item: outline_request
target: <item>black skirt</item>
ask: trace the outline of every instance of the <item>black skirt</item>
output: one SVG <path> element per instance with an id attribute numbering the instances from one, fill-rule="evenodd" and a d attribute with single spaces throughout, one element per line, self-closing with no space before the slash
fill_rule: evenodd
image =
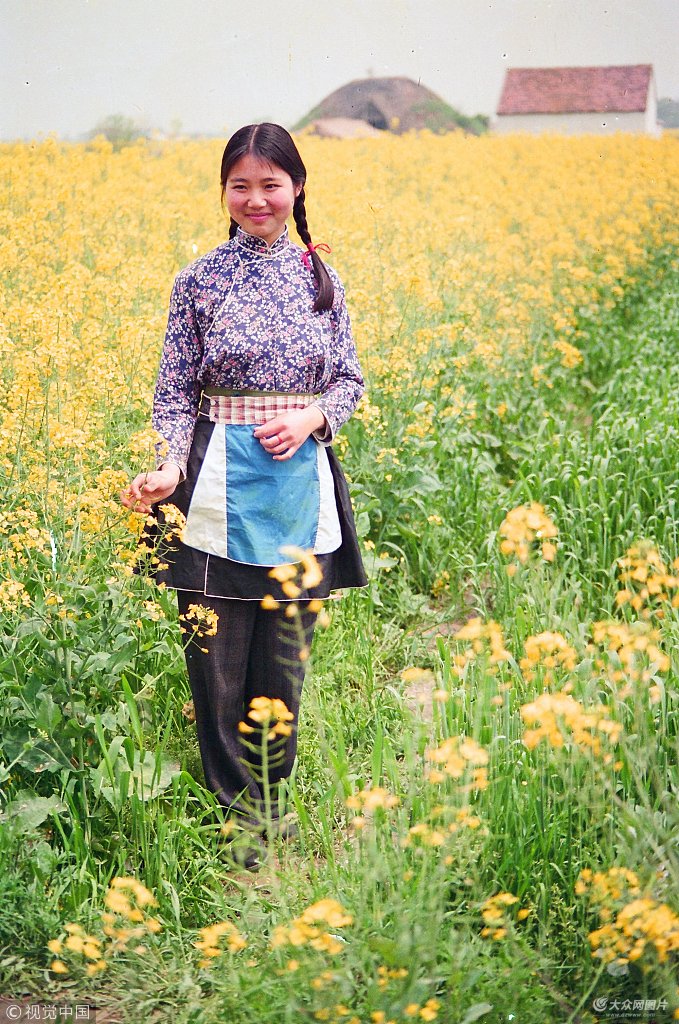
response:
<path id="1" fill-rule="evenodd" d="M 172 536 L 173 528 L 166 520 L 160 506 L 172 504 L 186 517 L 191 499 L 215 424 L 203 415 L 198 415 L 185 478 L 177 487 L 174 493 L 153 508 L 156 523 L 145 528 L 141 543 L 142 556 L 137 567 L 137 571 L 154 577 L 159 584 L 212 597 L 260 601 L 268 595 L 279 601 L 290 601 L 281 588 L 281 583 L 269 575 L 270 567 L 234 561 L 191 548 Z M 366 587 L 368 583 L 357 537 L 348 486 L 340 464 L 332 448 L 327 448 L 327 455 L 334 483 L 335 498 L 343 542 L 338 549 L 328 554 L 318 554 L 316 559 L 323 574 L 323 580 L 315 587 L 303 591 L 296 600 L 325 599 L 335 590 Z"/>

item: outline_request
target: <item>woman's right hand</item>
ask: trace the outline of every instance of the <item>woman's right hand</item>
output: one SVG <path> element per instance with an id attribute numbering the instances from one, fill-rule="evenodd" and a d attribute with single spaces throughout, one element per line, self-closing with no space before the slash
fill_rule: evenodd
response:
<path id="1" fill-rule="evenodd" d="M 158 470 L 137 475 L 128 488 L 120 492 L 121 501 L 124 506 L 136 512 L 147 514 L 151 512 L 152 505 L 170 496 L 175 490 L 179 482 L 181 474 L 180 467 L 172 463 L 166 463 Z"/>

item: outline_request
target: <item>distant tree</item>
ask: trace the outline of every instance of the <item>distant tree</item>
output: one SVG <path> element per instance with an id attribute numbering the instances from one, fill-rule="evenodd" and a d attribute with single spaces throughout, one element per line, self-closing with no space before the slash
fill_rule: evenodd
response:
<path id="1" fill-rule="evenodd" d="M 88 138 L 92 139 L 100 135 L 105 136 L 113 145 L 117 151 L 124 146 L 129 145 L 145 133 L 136 127 L 133 120 L 120 114 L 114 114 L 100 120 L 88 134 Z"/>
<path id="2" fill-rule="evenodd" d="M 679 128 L 679 101 L 668 98 L 662 98 L 658 100 L 657 111 L 658 121 L 666 128 Z"/>

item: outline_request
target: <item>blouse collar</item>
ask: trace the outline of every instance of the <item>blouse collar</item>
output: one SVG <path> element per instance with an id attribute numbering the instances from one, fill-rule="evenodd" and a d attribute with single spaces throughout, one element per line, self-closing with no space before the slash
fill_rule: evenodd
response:
<path id="1" fill-rule="evenodd" d="M 248 252 L 266 258 L 270 258 L 280 254 L 285 249 L 289 247 L 289 233 L 286 225 L 282 234 L 269 246 L 264 239 L 257 237 L 246 232 L 239 226 L 235 237 L 237 244 Z"/>

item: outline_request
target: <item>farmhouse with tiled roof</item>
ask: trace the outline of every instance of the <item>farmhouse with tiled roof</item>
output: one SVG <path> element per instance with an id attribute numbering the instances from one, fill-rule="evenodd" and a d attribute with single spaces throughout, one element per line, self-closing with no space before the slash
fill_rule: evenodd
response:
<path id="1" fill-rule="evenodd" d="M 508 69 L 493 128 L 499 132 L 526 132 L 537 133 L 548 131 L 570 134 L 607 134 L 618 131 L 657 134 L 657 98 L 652 65 L 631 65 L 604 67 L 521 68 Z"/>

